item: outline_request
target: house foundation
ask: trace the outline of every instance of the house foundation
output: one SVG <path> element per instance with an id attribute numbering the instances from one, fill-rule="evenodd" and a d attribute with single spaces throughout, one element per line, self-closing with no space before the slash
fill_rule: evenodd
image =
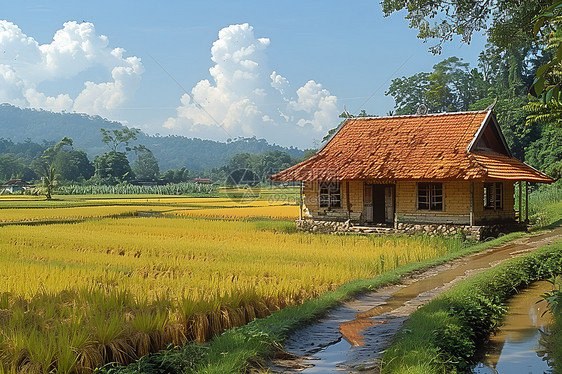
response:
<path id="1" fill-rule="evenodd" d="M 407 235 L 424 234 L 431 236 L 460 236 L 465 239 L 470 240 L 479 241 L 509 233 L 519 231 L 527 231 L 527 225 L 525 224 L 516 222 L 477 226 L 446 224 L 420 224 L 398 223 L 395 228 L 382 225 L 376 226 L 361 226 L 353 224 L 350 220 L 344 221 L 326 221 L 310 219 L 296 220 L 296 226 L 298 230 L 314 233 L 333 234 L 359 233 L 368 234 L 403 234 Z"/>

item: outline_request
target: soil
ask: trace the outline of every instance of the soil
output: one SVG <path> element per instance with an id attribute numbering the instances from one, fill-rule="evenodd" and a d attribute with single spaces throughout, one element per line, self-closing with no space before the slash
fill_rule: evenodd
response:
<path id="1" fill-rule="evenodd" d="M 297 330 L 284 344 L 283 348 L 286 353 L 273 358 L 267 364 L 270 373 L 314 373 L 343 372 L 348 373 L 361 372 L 378 373 L 381 357 L 396 333 L 411 313 L 460 281 L 497 265 L 509 259 L 562 239 L 562 226 L 554 229 L 515 240 L 507 244 L 489 249 L 482 252 L 464 257 L 405 277 L 400 285 L 385 287 L 373 292 L 362 295 L 331 310 L 323 319 Z"/>

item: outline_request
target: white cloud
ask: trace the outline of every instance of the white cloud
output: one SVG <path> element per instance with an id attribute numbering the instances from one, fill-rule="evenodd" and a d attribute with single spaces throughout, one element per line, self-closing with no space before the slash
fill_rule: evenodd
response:
<path id="1" fill-rule="evenodd" d="M 41 108 L 56 111 L 69 110 L 101 115 L 112 118 L 115 109 L 130 99 L 139 86 L 144 67 L 138 57 L 124 57 L 125 50 L 121 48 L 110 49 L 107 36 L 96 34 L 94 24 L 86 22 L 80 23 L 72 21 L 64 23 L 63 28 L 56 31 L 51 43 L 39 45 L 35 39 L 24 34 L 18 26 L 5 20 L 0 20 L 0 101 L 24 107 Z M 84 82 L 84 88 L 74 99 L 67 93 L 63 92 L 50 96 L 39 90 L 40 84 L 57 88 L 54 84 L 57 80 L 73 78 L 95 66 L 102 67 L 111 73 L 112 80 L 105 82 Z"/>
<path id="2" fill-rule="evenodd" d="M 219 36 L 211 48 L 211 60 L 215 63 L 209 70 L 212 80 L 202 80 L 193 87 L 190 93 L 182 95 L 176 116 L 170 118 L 164 123 L 164 127 L 177 133 L 188 136 L 200 136 L 220 140 L 241 136 L 257 136 L 279 144 L 309 147 L 322 138 L 329 129 L 335 127 L 339 121 L 338 117 L 337 98 L 319 84 L 312 80 L 292 93 L 289 80 L 276 72 L 268 69 L 266 50 L 270 43 L 268 38 L 255 38 L 252 26 L 245 24 L 228 26 L 219 31 Z"/>

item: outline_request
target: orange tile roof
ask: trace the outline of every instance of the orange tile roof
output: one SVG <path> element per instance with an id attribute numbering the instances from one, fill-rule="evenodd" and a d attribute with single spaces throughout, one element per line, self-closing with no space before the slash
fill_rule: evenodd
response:
<path id="1" fill-rule="evenodd" d="M 495 153 L 473 153 L 474 156 L 477 162 L 481 164 L 487 171 L 487 179 L 508 180 L 516 181 L 521 180 L 532 182 L 550 183 L 554 180 L 530 166 L 516 159 L 508 157 L 504 155 Z"/>
<path id="2" fill-rule="evenodd" d="M 279 181 L 346 180 L 413 180 L 478 179 L 497 178 L 546 182 L 552 182 L 550 178 L 514 158 L 469 153 L 467 149 L 488 117 L 490 111 L 478 111 L 417 116 L 358 118 L 350 118 L 317 154 L 309 159 L 272 176 L 272 180 Z"/>

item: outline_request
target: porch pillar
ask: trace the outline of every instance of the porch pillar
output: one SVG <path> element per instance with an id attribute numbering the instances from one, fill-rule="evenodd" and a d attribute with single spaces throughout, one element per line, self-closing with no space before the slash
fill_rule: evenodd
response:
<path id="1" fill-rule="evenodd" d="M 351 214 L 351 207 L 350 196 L 350 192 L 349 181 L 346 181 L 346 204 L 348 216 L 348 219 L 352 218 L 351 217 L 350 212 Z"/>
<path id="2" fill-rule="evenodd" d="M 304 182 L 301 181 L 300 183 L 299 190 L 299 220 L 302 220 L 303 218 L 303 190 Z"/>
<path id="3" fill-rule="evenodd" d="M 523 181 L 519 181 L 518 183 L 519 191 L 518 204 L 519 214 L 519 218 L 518 216 L 519 223 L 522 223 L 522 185 Z"/>
<path id="4" fill-rule="evenodd" d="M 529 187 L 529 183 L 527 180 L 525 183 L 525 191 L 526 189 L 525 196 L 526 196 L 525 201 L 525 223 L 527 224 L 529 223 L 528 212 L 528 201 Z"/>
<path id="5" fill-rule="evenodd" d="M 474 226 L 474 182 L 470 182 L 470 226 Z"/>

